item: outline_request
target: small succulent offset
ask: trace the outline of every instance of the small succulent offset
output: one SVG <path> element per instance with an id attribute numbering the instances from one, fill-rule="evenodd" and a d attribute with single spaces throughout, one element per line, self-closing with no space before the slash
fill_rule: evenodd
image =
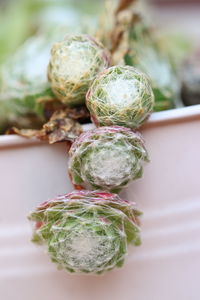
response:
<path id="1" fill-rule="evenodd" d="M 97 126 L 119 125 L 131 128 L 137 128 L 145 121 L 153 110 L 154 102 L 154 96 L 150 81 L 146 75 L 133 67 L 129 66 L 113 66 L 104 71 L 97 77 L 88 91 L 86 98 L 86 103 L 91 115 L 92 119 Z"/>
<path id="2" fill-rule="evenodd" d="M 140 134 L 132 131 L 131 129 L 119 126 L 109 126 L 107 127 L 102 127 L 82 133 L 73 143 L 69 152 L 70 157 L 69 164 L 69 173 L 72 180 L 73 184 L 83 186 L 81 187 L 100 189 L 115 192 L 119 192 L 120 189 L 128 184 L 130 180 L 141 178 L 143 169 L 141 164 L 145 161 L 148 161 L 148 155 L 144 145 L 144 142 Z"/>
<path id="3" fill-rule="evenodd" d="M 59 100 L 68 105 L 73 106 L 79 105 L 85 102 L 85 97 L 87 90 L 98 73 L 108 67 L 109 63 L 109 54 L 102 44 L 98 42 L 92 37 L 88 35 L 69 35 L 61 42 L 57 43 L 52 47 L 50 60 L 48 70 L 48 77 L 53 91 Z"/>
<path id="4" fill-rule="evenodd" d="M 53 262 L 57 264 L 59 268 L 64 269 L 70 272 L 81 273 L 100 273 L 122 266 L 127 250 L 127 245 L 131 243 L 136 246 L 140 244 L 140 233 L 138 217 L 142 213 L 134 208 L 134 204 L 120 199 L 118 195 L 109 193 L 92 191 L 76 191 L 62 196 L 59 196 L 40 205 L 35 211 L 30 214 L 29 219 L 35 222 L 35 227 L 32 241 L 38 244 L 43 244 L 47 246 L 50 257 Z"/>

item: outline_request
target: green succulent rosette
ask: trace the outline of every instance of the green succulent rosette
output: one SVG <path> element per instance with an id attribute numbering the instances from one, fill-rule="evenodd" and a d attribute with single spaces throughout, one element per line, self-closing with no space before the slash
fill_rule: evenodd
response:
<path id="1" fill-rule="evenodd" d="M 81 273 L 101 273 L 123 265 L 124 260 L 127 253 L 127 244 L 140 245 L 140 230 L 138 224 L 138 217 L 141 213 L 135 209 L 134 204 L 120 199 L 118 195 L 103 192 L 89 191 L 76 191 L 62 196 L 57 197 L 42 204 L 38 207 L 29 216 L 29 220 L 35 222 L 33 237 L 32 241 L 38 244 L 46 246 L 50 257 L 52 261 L 57 264 L 59 268 L 64 269 L 70 272 Z"/>
<path id="2" fill-rule="evenodd" d="M 0 78 L 0 131 L 4 126 L 14 124 L 21 125 L 25 128 L 44 121 L 43 108 L 39 101 L 43 99 L 55 99 L 48 81 L 46 71 L 50 55 L 51 46 L 55 40 L 55 36 L 48 37 L 43 35 L 37 35 L 27 40 L 7 62 L 1 67 Z M 33 117 L 35 124 L 31 124 L 30 122 Z"/>
<path id="3" fill-rule="evenodd" d="M 69 173 L 74 185 L 79 185 L 85 188 L 94 189 L 100 189 L 114 192 L 118 192 L 132 180 L 140 178 L 143 173 L 143 163 L 148 161 L 148 154 L 145 148 L 143 139 L 140 134 L 132 131 L 131 129 L 118 126 L 110 126 L 108 127 L 102 127 L 82 133 L 73 143 L 69 152 L 70 157 L 69 164 Z"/>
<path id="4" fill-rule="evenodd" d="M 154 102 L 154 95 L 152 90 L 150 81 L 146 75 L 133 67 L 129 66 L 113 66 L 103 72 L 95 79 L 86 96 L 86 104 L 91 114 L 92 119 L 97 126 L 104 126 L 117 125 L 127 127 L 134 129 L 140 126 L 148 117 L 153 110 Z"/>
<path id="5" fill-rule="evenodd" d="M 142 19 L 138 18 L 138 22 L 132 25 L 131 24 L 127 30 L 128 36 L 128 52 L 125 54 L 124 59 L 125 64 L 133 66 L 144 72 L 151 78 L 153 91 L 155 96 L 155 100 L 154 111 L 160 111 L 169 109 L 174 107 L 178 92 L 178 83 L 176 73 L 169 55 L 164 47 L 164 41 L 160 41 L 158 37 L 156 37 L 155 33 L 151 28 L 146 25 Z"/>
<path id="6" fill-rule="evenodd" d="M 70 106 L 74 106 L 82 104 L 85 102 L 85 96 L 88 89 L 91 84 L 98 73 L 108 67 L 109 63 L 109 56 L 107 50 L 103 46 L 103 45 L 88 35 L 69 35 L 61 42 L 57 43 L 52 47 L 50 60 L 48 70 L 48 76 L 51 87 L 54 93 L 60 101 Z"/>
<path id="7" fill-rule="evenodd" d="M 41 128 L 41 127 L 45 120 L 44 105 L 40 103 L 55 101 L 56 96 L 53 94 L 47 75 L 47 70 L 50 58 L 50 52 L 53 45 L 64 38 L 67 32 L 82 32 L 88 29 L 80 15 L 75 11 L 64 8 L 57 10 L 56 7 L 42 10 L 41 15 L 37 15 L 35 20 L 37 27 L 39 24 L 40 29 L 35 35 L 27 39 L 16 51 L 13 56 L 8 58 L 0 68 L 0 134 L 5 132 L 6 129 L 12 126 L 16 126 L 22 128 Z M 46 25 L 46 19 L 51 18 L 51 20 Z"/>

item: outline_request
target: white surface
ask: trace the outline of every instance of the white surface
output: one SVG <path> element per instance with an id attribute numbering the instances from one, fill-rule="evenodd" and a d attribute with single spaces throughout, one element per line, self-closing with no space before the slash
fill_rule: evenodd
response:
<path id="1" fill-rule="evenodd" d="M 59 144 L 51 146 L 44 143 L 26 143 L 25 139 L 17 137 L 10 137 L 5 144 L 6 137 L 1 138 L 0 157 L 1 206 L 0 215 L 0 287 L 2 300 L 103 300 L 148 300 L 200 300 L 200 288 L 199 284 L 200 270 L 200 186 L 199 178 L 200 157 L 200 113 L 197 107 L 177 110 L 174 117 L 175 110 L 153 115 L 148 125 L 144 127 L 143 132 L 152 162 L 144 168 L 144 178 L 134 182 L 120 194 L 125 198 L 137 202 L 138 206 L 144 213 L 142 221 L 143 243 L 141 247 L 130 249 L 128 258 L 124 267 L 101 276 L 70 275 L 62 271 L 57 271 L 55 265 L 51 264 L 41 247 L 37 247 L 30 242 L 31 229 L 26 217 L 27 213 L 39 203 L 49 198 L 73 190 L 67 176 L 67 157 L 65 144 Z M 176 118 L 182 110 L 184 116 Z"/>

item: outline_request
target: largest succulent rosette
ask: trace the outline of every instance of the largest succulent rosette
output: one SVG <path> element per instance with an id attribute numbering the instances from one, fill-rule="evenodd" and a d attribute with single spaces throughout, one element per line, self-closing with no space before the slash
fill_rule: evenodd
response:
<path id="1" fill-rule="evenodd" d="M 70 155 L 69 166 L 69 173 L 73 183 L 89 189 L 100 189 L 117 192 L 123 187 L 127 185 L 130 181 L 141 177 L 143 172 L 143 163 L 148 161 L 148 154 L 146 148 L 145 148 L 143 139 L 140 134 L 131 130 L 131 129 L 119 126 L 110 126 L 106 127 L 101 127 L 82 133 L 75 141 L 71 147 L 69 154 Z"/>
<path id="2" fill-rule="evenodd" d="M 66 270 L 70 272 L 81 273 L 100 273 L 122 266 L 125 257 L 127 253 L 127 248 L 128 244 L 139 245 L 140 241 L 138 221 L 138 217 L 141 213 L 135 209 L 134 204 L 120 199 L 118 195 L 103 192 L 89 191 L 74 191 L 74 192 L 61 196 L 55 198 L 44 203 L 38 207 L 30 214 L 29 219 L 35 223 L 34 231 L 32 240 L 37 244 L 41 244 L 46 245 L 51 260 L 58 265 L 58 267 Z"/>

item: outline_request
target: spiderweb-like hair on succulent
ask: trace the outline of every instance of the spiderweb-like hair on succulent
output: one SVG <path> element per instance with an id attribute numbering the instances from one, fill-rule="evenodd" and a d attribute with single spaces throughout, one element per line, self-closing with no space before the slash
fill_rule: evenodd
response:
<path id="1" fill-rule="evenodd" d="M 110 270 L 117 266 L 121 266 L 127 253 L 127 245 L 130 243 L 136 245 L 140 244 L 138 217 L 141 213 L 135 209 L 134 204 L 120 199 L 118 195 L 103 192 L 89 191 L 76 191 L 48 201 L 37 207 L 35 211 L 30 214 L 29 220 L 36 222 L 33 235 L 33 242 L 46 245 L 51 260 L 57 264 L 59 268 L 63 268 L 71 272 L 86 273 L 101 273 L 105 271 Z"/>
<path id="2" fill-rule="evenodd" d="M 144 142 L 140 134 L 132 131 L 131 129 L 119 126 L 111 126 L 107 127 L 102 127 L 82 133 L 73 144 L 69 153 L 70 157 L 69 164 L 69 173 L 72 180 L 73 184 L 88 188 L 92 188 L 112 191 L 117 193 L 120 189 L 128 184 L 130 180 L 136 179 L 141 177 L 143 172 L 143 162 L 148 161 L 148 155 L 144 145 Z"/>
<path id="3" fill-rule="evenodd" d="M 119 125 L 132 128 L 138 128 L 148 117 L 153 109 L 154 101 L 154 97 L 150 81 L 146 75 L 133 67 L 129 66 L 113 66 L 104 71 L 95 79 L 86 96 L 87 101 L 86 102 L 87 106 L 91 113 L 94 123 L 98 126 Z"/>
<path id="4" fill-rule="evenodd" d="M 92 36 L 84 35 L 69 35 L 61 42 L 54 44 L 51 51 L 51 57 L 48 69 L 48 77 L 53 91 L 57 97 L 59 99 L 64 103 L 72 106 L 84 103 L 85 99 L 85 95 L 89 87 L 97 74 L 109 66 L 109 53 L 100 42 L 96 41 Z"/>

